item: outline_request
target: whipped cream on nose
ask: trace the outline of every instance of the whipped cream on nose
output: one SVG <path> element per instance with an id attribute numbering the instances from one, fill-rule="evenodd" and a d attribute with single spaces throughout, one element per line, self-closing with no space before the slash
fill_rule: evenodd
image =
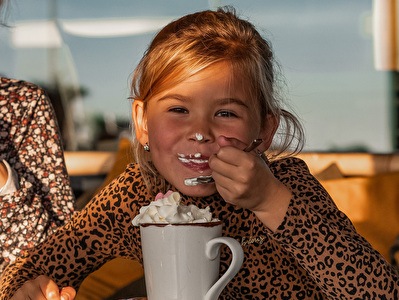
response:
<path id="1" fill-rule="evenodd" d="M 197 141 L 201 141 L 205 138 L 204 137 L 203 135 L 199 133 L 195 133 L 195 138 L 196 136 Z"/>

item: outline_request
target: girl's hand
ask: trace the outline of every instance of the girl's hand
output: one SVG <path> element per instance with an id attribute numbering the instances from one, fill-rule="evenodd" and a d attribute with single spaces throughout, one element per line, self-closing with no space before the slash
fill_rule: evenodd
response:
<path id="1" fill-rule="evenodd" d="M 212 170 L 212 177 L 214 178 L 217 190 L 226 202 L 253 211 L 262 222 L 272 230 L 275 230 L 282 221 L 285 215 L 291 196 L 290 191 L 279 181 L 274 176 L 264 160 L 258 155 L 256 151 L 244 152 L 243 150 L 247 145 L 233 138 L 219 137 L 218 142 L 220 149 L 216 155 L 212 156 L 209 160 L 209 165 Z"/>
<path id="2" fill-rule="evenodd" d="M 75 289 L 71 287 L 65 287 L 60 290 L 55 282 L 46 276 L 42 275 L 36 278 L 36 279 L 28 281 L 19 289 L 17 291 L 11 299 L 12 300 L 23 300 L 27 299 L 44 300 L 74 300 L 76 295 Z"/>
<path id="3" fill-rule="evenodd" d="M 250 152 L 244 152 L 243 150 L 247 145 L 240 141 L 234 138 L 227 138 L 222 136 L 218 138 L 218 142 L 220 149 L 217 154 L 209 159 L 209 165 L 212 170 L 212 174 L 218 191 L 225 200 L 230 203 L 247 209 L 254 210 L 264 201 L 265 189 L 268 182 L 274 179 L 265 161 L 254 150 Z"/>

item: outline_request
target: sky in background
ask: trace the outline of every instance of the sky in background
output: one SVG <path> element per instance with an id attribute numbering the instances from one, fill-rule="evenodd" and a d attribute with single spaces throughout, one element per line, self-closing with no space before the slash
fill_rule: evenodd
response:
<path id="1" fill-rule="evenodd" d="M 166 22 L 187 13 L 227 4 L 235 6 L 239 13 L 254 23 L 262 34 L 272 43 L 276 57 L 282 68 L 283 76 L 282 94 L 303 121 L 307 136 L 306 150 L 340 150 L 360 148 L 375 152 L 388 152 L 392 150 L 391 135 L 391 119 L 389 91 L 389 74 L 375 70 L 373 66 L 373 51 L 371 31 L 371 1 L 347 0 L 307 0 L 195 1 L 99 0 L 13 0 L 8 17 L 9 29 L 0 28 L 0 72 L 5 75 L 37 82 L 51 82 L 54 72 L 54 55 L 68 62 L 56 73 L 67 82 L 76 80 L 89 91 L 83 99 L 83 107 L 86 115 L 99 114 L 113 115 L 119 118 L 130 118 L 130 108 L 128 100 L 130 75 L 154 34 L 155 30 L 140 34 L 117 37 L 95 37 L 79 36 L 62 30 L 62 24 L 74 21 L 103 21 L 117 19 L 132 20 L 145 19 Z M 57 19 L 63 44 L 62 51 L 47 50 L 43 48 L 18 48 L 12 45 L 13 31 L 22 23 L 42 20 Z"/>

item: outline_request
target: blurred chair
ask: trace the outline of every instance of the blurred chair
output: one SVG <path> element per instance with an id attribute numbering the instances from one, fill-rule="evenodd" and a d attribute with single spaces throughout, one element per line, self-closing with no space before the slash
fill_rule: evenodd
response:
<path id="1" fill-rule="evenodd" d="M 395 241 L 395 242 L 391 248 L 390 251 L 390 257 L 392 265 L 396 266 L 395 267 L 398 271 L 399 273 L 399 236 L 398 236 Z"/>
<path id="2" fill-rule="evenodd" d="M 306 161 L 311 171 L 325 188 L 339 208 L 350 218 L 358 232 L 368 240 L 373 246 L 378 251 L 389 261 L 391 260 L 390 251 L 399 233 L 399 154 L 390 154 L 346 153 L 303 153 L 298 156 Z"/>

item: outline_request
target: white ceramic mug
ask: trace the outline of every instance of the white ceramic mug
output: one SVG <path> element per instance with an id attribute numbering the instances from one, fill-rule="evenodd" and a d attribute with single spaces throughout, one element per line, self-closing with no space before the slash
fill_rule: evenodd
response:
<path id="1" fill-rule="evenodd" d="M 215 300 L 228 283 L 237 273 L 241 267 L 243 260 L 243 251 L 239 242 L 232 238 L 222 236 L 222 222 L 217 222 L 203 223 L 177 224 L 170 225 L 162 224 L 142 224 L 140 228 L 141 236 L 145 278 L 148 300 Z M 219 279 L 219 268 L 220 258 L 219 249 L 221 244 L 227 245 L 232 252 L 232 261 L 227 271 Z"/>

